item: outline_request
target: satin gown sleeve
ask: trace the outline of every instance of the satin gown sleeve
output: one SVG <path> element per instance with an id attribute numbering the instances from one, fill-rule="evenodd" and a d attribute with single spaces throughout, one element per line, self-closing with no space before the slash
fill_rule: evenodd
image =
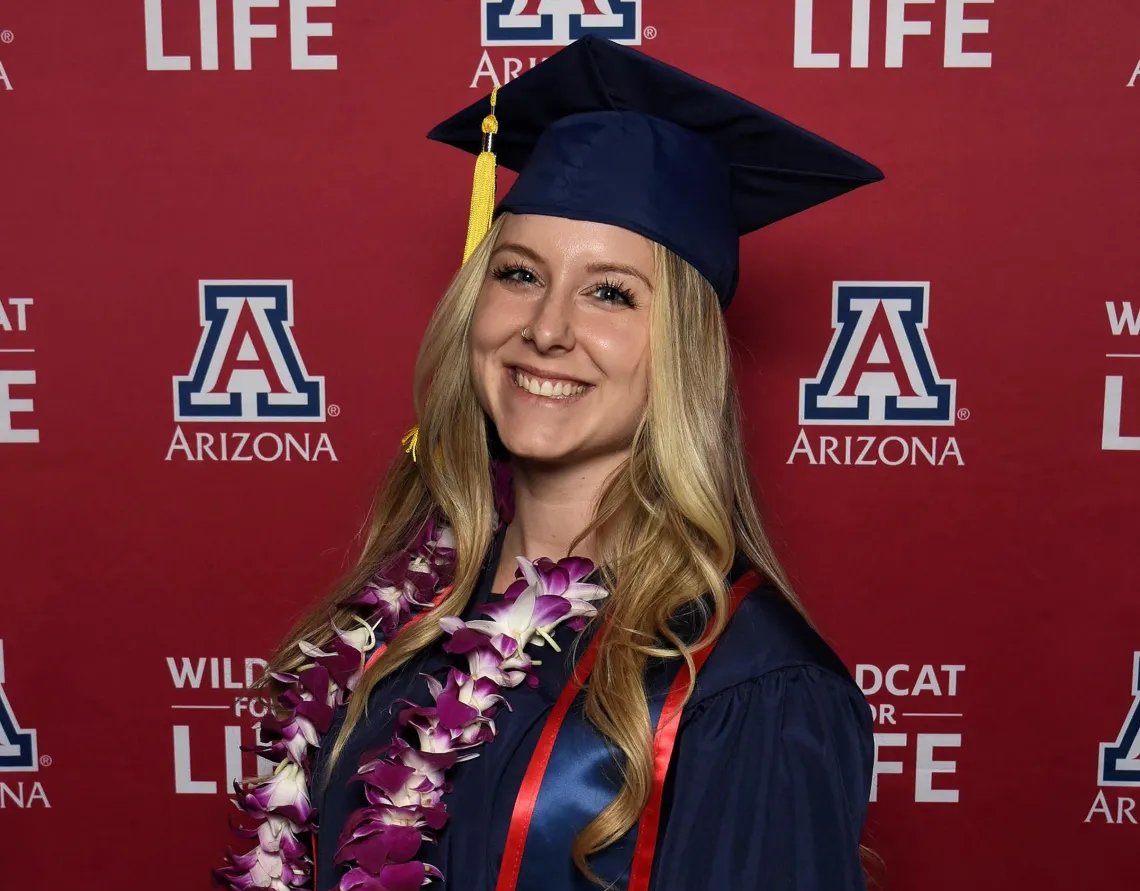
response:
<path id="1" fill-rule="evenodd" d="M 852 681 L 815 664 L 781 668 L 714 694 L 696 704 L 678 736 L 666 821 L 659 837 L 651 888 L 657 891 L 861 891 L 866 889 L 858 845 L 867 808 L 874 754 L 872 723 L 867 705 Z"/>

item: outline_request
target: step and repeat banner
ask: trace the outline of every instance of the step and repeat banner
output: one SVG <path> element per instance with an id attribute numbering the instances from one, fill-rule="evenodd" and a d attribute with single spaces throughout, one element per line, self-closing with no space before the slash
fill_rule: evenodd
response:
<path id="1" fill-rule="evenodd" d="M 742 284 L 727 319 L 735 342 L 751 457 L 769 527 L 799 593 L 866 693 L 876 721 L 877 767 L 866 837 L 882 887 L 899 890 L 1135 888 L 1140 830 L 1140 5 L 1127 0 L 166 0 L 77 3 L 0 0 L 0 889 L 202 889 L 229 842 L 227 786 L 258 766 L 240 747 L 254 743 L 266 704 L 251 690 L 276 639 L 348 564 L 374 487 L 412 420 L 411 372 L 418 339 L 461 256 L 473 159 L 423 138 L 432 125 L 586 32 L 602 33 L 699 74 L 835 140 L 884 168 L 886 180 L 745 239 Z"/>

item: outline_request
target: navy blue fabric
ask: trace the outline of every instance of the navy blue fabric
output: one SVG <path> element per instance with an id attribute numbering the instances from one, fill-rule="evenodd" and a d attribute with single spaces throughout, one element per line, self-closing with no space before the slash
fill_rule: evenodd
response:
<path id="1" fill-rule="evenodd" d="M 728 295 L 735 289 L 739 264 L 739 238 L 732 212 L 732 192 L 729 168 L 707 139 L 669 121 L 631 111 L 603 111 L 569 116 L 556 122 L 542 134 L 529 161 L 499 206 L 499 212 L 558 216 L 619 226 L 650 238 L 687 260 L 711 283 L 718 294 Z"/>
<path id="2" fill-rule="evenodd" d="M 696 693 L 684 712 L 665 795 L 663 819 L 651 888 L 659 891 L 864 891 L 858 846 L 871 780 L 874 738 L 866 702 L 834 653 L 775 590 L 765 585 L 746 598 L 698 678 Z M 585 643 L 564 627 L 555 635 L 564 653 L 542 652 L 538 686 L 517 688 L 508 694 L 512 709 L 497 716 L 498 739 L 482 748 L 480 756 L 453 769 L 454 789 L 447 798 L 451 819 L 425 857 L 445 872 L 445 891 L 493 891 L 516 795 L 545 720 Z M 540 797 L 548 797 L 547 829 L 535 838 L 543 852 L 521 879 L 518 891 L 586 891 L 593 888 L 572 866 L 569 847 L 572 834 L 557 827 L 559 806 L 566 822 L 579 826 L 589 806 L 604 803 L 607 783 L 619 782 L 616 766 L 604 767 L 596 760 L 599 747 L 576 709 L 567 718 L 567 759 L 579 747 L 591 764 L 567 764 L 549 772 Z M 333 862 L 337 837 L 349 814 L 364 803 L 361 785 L 350 781 L 361 754 L 391 739 L 390 704 L 401 697 L 426 702 L 427 690 L 420 672 L 443 669 L 453 658 L 434 647 L 374 690 L 367 719 L 352 737 L 327 787 L 315 789 L 314 800 L 320 811 L 318 890 L 331 891 L 340 872 Z M 599 864 L 624 888 L 632 846 L 632 834 Z M 650 695 L 664 690 L 669 674 L 656 665 L 649 674 Z M 488 598 L 491 572 L 486 571 L 476 601 Z M 577 782 L 584 782 L 584 795 L 573 795 Z"/>
<path id="3" fill-rule="evenodd" d="M 497 210 L 607 223 L 634 231 L 662 244 L 691 264 L 711 283 L 724 307 L 732 299 L 739 277 L 739 237 L 883 177 L 879 169 L 846 150 L 744 99 L 633 49 L 596 36 L 587 35 L 500 88 L 496 112 L 500 124 L 494 146 L 499 164 L 521 174 Z M 485 97 L 432 129 L 428 137 L 477 154 L 482 148 L 481 122 L 491 109 Z"/>
<path id="4" fill-rule="evenodd" d="M 536 803 L 519 876 L 519 888 L 578 888 L 582 881 L 571 859 L 566 856 L 577 834 L 616 797 L 623 780 L 610 748 L 583 716 L 585 694 L 583 690 L 576 699 L 558 735 Z M 617 888 L 625 888 L 638 832 L 635 826 L 623 839 L 596 855 L 590 863 L 595 873 Z M 681 665 L 678 660 L 665 664 L 655 664 L 648 673 L 647 694 L 651 727 L 657 729 L 668 691 Z"/>

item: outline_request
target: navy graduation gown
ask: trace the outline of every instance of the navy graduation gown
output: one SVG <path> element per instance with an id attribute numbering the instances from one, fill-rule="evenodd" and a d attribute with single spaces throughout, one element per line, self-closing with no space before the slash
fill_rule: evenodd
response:
<path id="1" fill-rule="evenodd" d="M 866 811 L 873 761 L 872 725 L 866 701 L 837 657 L 773 587 L 761 586 L 744 600 L 698 677 L 696 692 L 684 711 L 666 787 L 651 890 L 662 891 L 861 891 L 865 888 L 858 845 Z M 444 872 L 444 891 L 493 891 L 517 792 L 547 716 L 568 678 L 574 662 L 573 632 L 562 626 L 555 635 L 563 654 L 540 649 L 539 687 L 522 686 L 506 692 L 512 709 L 496 715 L 497 738 L 479 749 L 479 758 L 457 765 L 450 774 L 455 788 L 446 798 L 450 819 L 435 845 L 425 845 L 420 855 Z M 364 805 L 363 783 L 350 782 L 362 753 L 391 741 L 393 718 L 388 706 L 402 697 L 421 704 L 431 701 L 422 674 L 458 664 L 436 644 L 373 690 L 366 718 L 353 734 L 327 784 L 316 781 L 312 796 L 319 811 L 317 890 L 331 891 L 342 871 L 333 863 L 339 835 L 351 812 Z M 567 844 L 564 857 L 542 857 L 542 879 L 524 870 L 517 891 L 590 891 L 597 888 L 576 871 Z M 488 598 L 502 535 L 497 537 L 466 619 Z M 628 865 L 632 844 L 612 853 Z M 542 792 L 559 778 L 548 775 Z"/>

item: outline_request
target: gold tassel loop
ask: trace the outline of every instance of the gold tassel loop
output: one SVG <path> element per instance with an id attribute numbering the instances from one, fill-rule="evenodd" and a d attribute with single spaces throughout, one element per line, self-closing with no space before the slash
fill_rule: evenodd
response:
<path id="1" fill-rule="evenodd" d="M 491 92 L 491 113 L 482 121 L 483 149 L 476 161 L 467 236 L 463 259 L 464 264 L 490 229 L 494 209 L 496 193 L 496 158 L 494 152 L 494 139 L 498 132 L 498 122 L 495 112 L 498 87 Z"/>
<path id="2" fill-rule="evenodd" d="M 419 428 L 417 424 L 409 430 L 402 439 L 402 444 L 406 453 L 411 456 L 413 462 L 417 462 L 417 452 L 419 432 Z"/>

